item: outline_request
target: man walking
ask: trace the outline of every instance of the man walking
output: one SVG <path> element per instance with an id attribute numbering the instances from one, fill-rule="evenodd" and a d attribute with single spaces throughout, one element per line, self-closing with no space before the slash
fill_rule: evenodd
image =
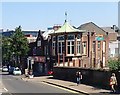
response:
<path id="1" fill-rule="evenodd" d="M 82 75 L 80 71 L 77 71 L 76 74 L 77 82 L 77 86 L 81 83 Z"/>

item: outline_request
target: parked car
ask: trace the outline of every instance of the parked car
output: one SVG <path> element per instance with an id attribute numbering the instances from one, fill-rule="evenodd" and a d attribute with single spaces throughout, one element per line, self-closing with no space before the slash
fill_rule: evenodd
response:
<path id="1" fill-rule="evenodd" d="M 8 67 L 7 66 L 3 66 L 2 69 L 3 72 L 8 72 Z"/>
<path id="2" fill-rule="evenodd" d="M 15 68 L 16 67 L 10 67 L 9 70 L 9 74 L 13 74 L 13 72 Z"/>
<path id="3" fill-rule="evenodd" d="M 53 75 L 53 70 L 49 70 L 51 71 L 48 71 L 48 75 Z"/>
<path id="4" fill-rule="evenodd" d="M 2 67 L 0 67 L 0 71 L 2 71 Z"/>
<path id="5" fill-rule="evenodd" d="M 14 67 L 13 74 L 16 75 L 21 75 L 22 74 L 21 70 L 17 67 L 15 69 Z"/>

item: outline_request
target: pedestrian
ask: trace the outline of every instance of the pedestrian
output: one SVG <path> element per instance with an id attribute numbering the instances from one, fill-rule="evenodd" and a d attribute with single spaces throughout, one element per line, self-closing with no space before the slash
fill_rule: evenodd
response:
<path id="1" fill-rule="evenodd" d="M 76 74 L 77 82 L 77 86 L 81 83 L 82 75 L 80 71 L 77 71 Z"/>
<path id="2" fill-rule="evenodd" d="M 115 87 L 117 84 L 117 80 L 115 74 L 116 73 L 112 73 L 112 76 L 110 78 L 110 84 L 112 92 L 115 92 Z"/>

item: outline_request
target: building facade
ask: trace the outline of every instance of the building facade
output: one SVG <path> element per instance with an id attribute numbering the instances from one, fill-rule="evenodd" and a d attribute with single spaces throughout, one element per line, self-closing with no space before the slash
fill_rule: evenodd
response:
<path id="1" fill-rule="evenodd" d="M 108 33 L 109 39 L 109 59 L 115 59 L 119 57 L 120 55 L 120 50 L 119 43 L 120 45 L 120 41 L 119 37 L 120 39 L 119 34 L 119 29 L 114 25 L 111 27 L 102 27 L 102 29 Z"/>
<path id="2" fill-rule="evenodd" d="M 102 29 L 93 23 L 92 22 L 88 23 L 82 25 L 77 29 L 69 24 L 66 20 L 65 23 L 57 30 L 51 33 L 50 34 L 51 38 L 50 42 L 50 46 L 49 51 L 51 51 L 50 54 L 51 63 L 54 63 L 54 66 L 69 66 L 78 67 L 95 68 L 101 68 L 105 67 L 108 59 L 108 49 L 109 41 L 108 34 Z"/>
<path id="3" fill-rule="evenodd" d="M 47 65 L 49 65 L 47 61 L 47 56 L 48 58 L 47 53 L 48 55 L 47 50 L 47 41 L 45 40 L 44 39 L 41 31 L 39 30 L 37 39 L 36 40 L 36 41 L 29 44 L 30 50 L 28 54 L 28 56 L 27 61 L 28 59 L 27 64 L 27 68 L 28 70 L 32 70 L 35 76 L 36 75 L 42 75 L 47 74 L 48 68 L 49 66 Z M 33 64 L 32 62 L 33 60 Z"/>

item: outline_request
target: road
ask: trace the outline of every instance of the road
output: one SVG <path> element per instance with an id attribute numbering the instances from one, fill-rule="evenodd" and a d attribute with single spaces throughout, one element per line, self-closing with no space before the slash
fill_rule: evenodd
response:
<path id="1" fill-rule="evenodd" d="M 55 87 L 51 85 L 46 84 L 41 82 L 42 83 L 35 83 L 27 81 L 20 80 L 22 79 L 18 76 L 10 75 L 4 72 L 2 75 L 2 81 L 5 87 L 5 89 L 7 92 L 8 93 L 69 93 L 73 92 L 71 91 L 57 87 Z"/>

